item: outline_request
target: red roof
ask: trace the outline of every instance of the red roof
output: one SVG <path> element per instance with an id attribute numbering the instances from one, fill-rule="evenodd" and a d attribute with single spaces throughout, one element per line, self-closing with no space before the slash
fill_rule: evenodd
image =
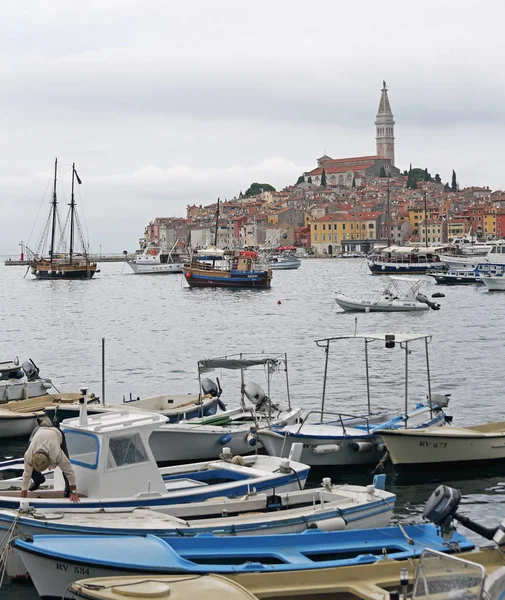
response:
<path id="1" fill-rule="evenodd" d="M 342 173 L 350 171 L 364 170 L 375 165 L 373 162 L 362 164 L 361 163 L 338 166 L 340 165 L 328 165 L 328 163 L 324 163 L 323 166 L 317 168 L 312 171 L 305 173 L 305 175 L 310 176 L 321 175 L 324 167 L 326 175 L 336 173 Z"/>

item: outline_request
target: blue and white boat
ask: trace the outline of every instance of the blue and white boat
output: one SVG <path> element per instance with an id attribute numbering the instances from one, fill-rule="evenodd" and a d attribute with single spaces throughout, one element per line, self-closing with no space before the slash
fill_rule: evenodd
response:
<path id="1" fill-rule="evenodd" d="M 425 274 L 429 271 L 438 270 L 445 270 L 446 266 L 440 260 L 438 247 L 429 247 L 389 246 L 373 254 L 367 260 L 370 271 L 374 274 Z"/>
<path id="2" fill-rule="evenodd" d="M 75 471 L 80 498 L 79 509 L 157 507 L 206 500 L 217 496 L 238 497 L 254 491 L 283 493 L 302 488 L 308 475 L 309 467 L 294 461 L 286 461 L 266 456 L 232 457 L 231 453 L 225 453 L 222 460 L 170 467 L 158 468 L 149 444 L 150 434 L 166 422 L 166 417 L 158 414 L 124 410 L 88 416 L 84 402 L 80 418 L 63 421 L 62 428 L 66 437 L 70 460 Z M 63 496 L 64 486 L 62 472 L 57 468 L 50 485 L 35 492 L 28 492 L 28 503 L 36 509 L 67 509 L 76 507 Z M 21 479 L 0 480 L 0 508 L 19 508 Z"/>
<path id="3" fill-rule="evenodd" d="M 192 574 L 218 573 L 223 574 L 255 573 L 262 574 L 281 572 L 298 573 L 344 566 L 372 564 L 387 558 L 397 560 L 418 557 L 426 547 L 448 553 L 473 549 L 475 544 L 457 533 L 449 543 L 439 536 L 437 528 L 431 524 L 335 532 L 324 532 L 308 530 L 301 534 L 260 537 L 219 537 L 203 535 L 192 538 L 175 538 L 168 541 L 151 535 L 126 537 L 86 536 L 77 537 L 61 536 L 36 536 L 30 540 L 16 539 L 12 545 L 20 554 L 40 597 L 44 599 L 61 598 L 73 582 L 84 577 L 112 577 L 120 575 L 138 575 L 153 576 L 173 573 Z"/>
<path id="4" fill-rule="evenodd" d="M 321 487 L 293 492 L 286 492 L 281 495 L 252 494 L 238 499 L 219 498 L 204 502 L 188 503 L 167 507 L 168 514 L 159 510 L 131 509 L 86 511 L 85 517 L 77 506 L 72 511 L 36 510 L 20 511 L 0 508 L 0 556 L 5 550 L 11 529 L 15 526 L 16 533 L 23 536 L 46 535 L 155 535 L 164 539 L 182 536 L 192 537 L 204 533 L 211 533 L 221 536 L 265 535 L 295 533 L 315 528 L 326 531 L 380 527 L 388 526 L 397 497 L 384 489 L 386 475 L 375 475 L 373 486 L 335 485 L 326 477 Z M 12 580 L 26 577 L 26 570 L 15 549 L 10 548 L 5 564 L 7 574 Z"/>
<path id="5" fill-rule="evenodd" d="M 300 459 L 311 466 L 349 466 L 375 464 L 385 455 L 385 447 L 381 437 L 375 432 L 379 429 L 416 429 L 444 425 L 449 419 L 443 409 L 448 403 L 447 395 L 432 393 L 428 357 L 428 343 L 432 339 L 432 335 L 395 333 L 396 334 L 359 334 L 322 339 L 315 342 L 325 349 L 325 367 L 321 410 L 309 412 L 300 424 L 273 427 L 258 430 L 258 439 L 271 456 L 287 456 L 296 443 L 304 444 Z M 326 405 L 328 363 L 331 345 L 336 341 L 355 339 L 364 341 L 365 347 L 366 381 L 368 412 L 364 415 L 353 415 L 327 410 Z M 368 351 L 368 346 L 375 342 L 384 342 L 387 349 L 391 349 L 398 345 L 405 353 L 405 393 L 403 409 L 373 412 L 371 405 Z M 426 355 L 428 403 L 417 403 L 413 409 L 409 409 L 408 382 L 408 358 L 410 345 L 417 340 L 424 343 Z M 315 414 L 319 417 L 318 421 L 314 421 Z"/>

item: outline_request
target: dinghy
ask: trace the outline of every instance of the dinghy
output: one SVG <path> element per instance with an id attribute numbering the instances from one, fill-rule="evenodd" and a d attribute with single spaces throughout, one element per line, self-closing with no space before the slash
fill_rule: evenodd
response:
<path id="1" fill-rule="evenodd" d="M 16 533 L 26 537 L 40 534 L 51 535 L 144 535 L 148 533 L 166 539 L 176 536 L 194 536 L 204 533 L 211 533 L 221 536 L 263 535 L 296 533 L 315 528 L 325 531 L 387 526 L 393 513 L 396 497 L 385 490 L 385 475 L 376 475 L 373 484 L 365 487 L 349 485 L 334 485 L 326 478 L 322 487 L 299 491 L 271 495 L 252 493 L 239 499 L 216 498 L 209 501 L 159 507 L 154 510 L 142 509 L 101 509 L 94 511 L 86 510 L 85 518 L 78 505 L 65 511 L 43 510 L 31 508 L 21 511 L 0 508 L 0 555 L 4 552 L 11 528 L 15 525 Z M 26 570 L 15 549 L 10 549 L 6 563 L 6 572 L 12 580 L 26 577 Z"/>
<path id="2" fill-rule="evenodd" d="M 420 430 L 389 430 L 383 429 L 377 432 L 382 437 L 389 453 L 390 458 L 396 470 L 403 471 L 413 469 L 420 470 L 463 468 L 482 465 L 503 464 L 505 460 L 505 422 L 492 422 L 468 427 L 447 427 L 441 428 L 431 427 Z"/>
<path id="3" fill-rule="evenodd" d="M 51 380 L 40 377 L 39 369 L 31 359 L 20 364 L 19 359 L 16 357 L 13 361 L 0 361 L 0 403 L 7 402 L 13 400 L 22 400 L 41 396 L 48 395 L 48 390 L 53 387 Z"/>
<path id="4" fill-rule="evenodd" d="M 86 412 L 86 402 L 83 402 L 81 417 L 64 421 L 61 427 L 65 434 L 70 460 L 76 473 L 77 487 L 80 497 L 79 509 L 120 508 L 147 506 L 153 507 L 205 500 L 217 496 L 235 497 L 249 493 L 254 489 L 258 492 L 268 492 L 274 489 L 279 493 L 303 488 L 310 468 L 295 461 L 286 461 L 266 456 L 232 457 L 231 453 L 225 453 L 222 460 L 159 469 L 149 446 L 149 435 L 166 422 L 166 417 L 158 414 L 121 411 L 89 416 Z M 50 486 L 28 494 L 29 505 L 39 509 L 66 509 L 76 506 L 63 497 L 64 485 L 62 473 L 57 468 Z M 0 508 L 19 508 L 21 479 L 0 480 Z"/>
<path id="5" fill-rule="evenodd" d="M 0 403 L 0 440 L 23 436 L 29 436 L 37 424 L 37 418 L 43 416 L 45 407 L 52 402 L 63 406 L 66 403 L 73 403 L 82 396 L 78 393 L 66 393 L 62 394 L 46 394 L 37 397 L 24 400 L 15 400 L 4 403 Z"/>
<path id="6" fill-rule="evenodd" d="M 419 311 L 431 309 L 436 310 L 440 310 L 440 304 L 430 301 L 425 295 L 420 293 L 419 290 L 423 284 L 423 280 L 397 276 L 389 276 L 390 282 L 379 298 L 372 300 L 353 298 L 339 292 L 336 293 L 335 301 L 344 311 L 351 312 L 378 312 Z"/>
<path id="7" fill-rule="evenodd" d="M 360 334 L 317 340 L 317 344 L 325 349 L 325 372 L 323 384 L 323 393 L 320 410 L 310 411 L 299 424 L 266 428 L 258 431 L 258 438 L 270 456 L 287 456 L 294 443 L 304 444 L 300 460 L 311 466 L 337 465 L 342 466 L 376 464 L 385 455 L 385 448 L 378 430 L 383 428 L 400 429 L 404 431 L 423 429 L 427 427 L 444 425 L 448 418 L 443 409 L 449 403 L 446 395 L 432 393 L 428 355 L 428 342 L 432 340 L 432 335 L 394 333 L 396 334 Z M 366 415 L 353 415 L 326 410 L 326 399 L 328 364 L 331 345 L 336 342 L 351 339 L 363 340 L 365 347 L 365 369 L 368 411 Z M 404 409 L 374 413 L 371 406 L 368 346 L 375 342 L 384 342 L 387 349 L 391 349 L 398 345 L 405 353 L 405 386 Z M 409 409 L 408 384 L 408 354 L 412 344 L 417 341 L 424 343 L 426 356 L 428 404 L 417 403 L 413 409 Z"/>
<path id="8" fill-rule="evenodd" d="M 17 539 L 11 544 L 19 553 L 41 599 L 61 598 L 70 584 L 83 577 L 112 577 L 120 575 L 142 575 L 149 578 L 171 573 L 196 574 L 216 573 L 221 574 L 257 573 L 263 576 L 272 573 L 290 573 L 298 582 L 302 573 L 316 571 L 323 573 L 332 568 L 376 563 L 388 558 L 396 561 L 419 556 L 426 547 L 449 553 L 474 548 L 473 542 L 456 533 L 450 545 L 440 538 L 433 524 L 334 532 L 307 531 L 300 534 L 246 537 L 219 537 L 203 535 L 192 538 L 174 538 L 167 541 L 151 535 L 141 536 L 36 536 L 29 540 Z"/>
<path id="9" fill-rule="evenodd" d="M 217 414 L 209 418 L 165 425 L 154 431 L 150 439 L 150 444 L 157 462 L 162 465 L 172 463 L 214 459 L 218 457 L 223 446 L 229 447 L 233 454 L 245 455 L 256 451 L 257 440 L 255 432 L 261 427 L 295 424 L 301 416 L 302 408 L 291 408 L 286 354 L 270 354 L 241 353 L 222 357 L 198 361 L 198 375 L 201 387 L 205 392 L 213 382 L 207 378 L 202 379 L 202 375 L 218 370 L 238 371 L 240 376 L 240 406 Z M 282 406 L 272 399 L 273 377 L 277 373 L 283 374 L 286 388 L 287 406 Z M 255 369 L 265 375 L 267 392 L 256 382 L 245 380 Z"/>

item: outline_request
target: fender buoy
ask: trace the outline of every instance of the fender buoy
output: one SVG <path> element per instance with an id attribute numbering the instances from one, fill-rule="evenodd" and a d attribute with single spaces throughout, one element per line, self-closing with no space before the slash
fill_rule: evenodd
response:
<path id="1" fill-rule="evenodd" d="M 191 273 L 187 272 L 186 272 L 185 276 L 187 277 L 185 278 L 189 278 L 191 277 Z"/>
<path id="2" fill-rule="evenodd" d="M 219 444 L 223 446 L 231 440 L 231 435 L 228 433 L 220 437 L 219 442 Z"/>

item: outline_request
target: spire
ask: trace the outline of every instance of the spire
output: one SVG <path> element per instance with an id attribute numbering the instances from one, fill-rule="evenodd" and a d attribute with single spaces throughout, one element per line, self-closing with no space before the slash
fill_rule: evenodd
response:
<path id="1" fill-rule="evenodd" d="M 388 89 L 385 81 L 383 81 L 383 86 L 381 92 L 379 107 L 375 122 L 376 128 L 376 153 L 379 158 L 389 159 L 391 167 L 395 162 L 394 141 L 394 126 L 395 124 L 388 96 Z"/>
<path id="2" fill-rule="evenodd" d="M 378 110 L 377 117 L 382 116 L 393 116 L 392 113 L 388 96 L 387 92 L 388 92 L 386 81 L 383 81 L 383 87 L 381 91 L 381 97 Z"/>

